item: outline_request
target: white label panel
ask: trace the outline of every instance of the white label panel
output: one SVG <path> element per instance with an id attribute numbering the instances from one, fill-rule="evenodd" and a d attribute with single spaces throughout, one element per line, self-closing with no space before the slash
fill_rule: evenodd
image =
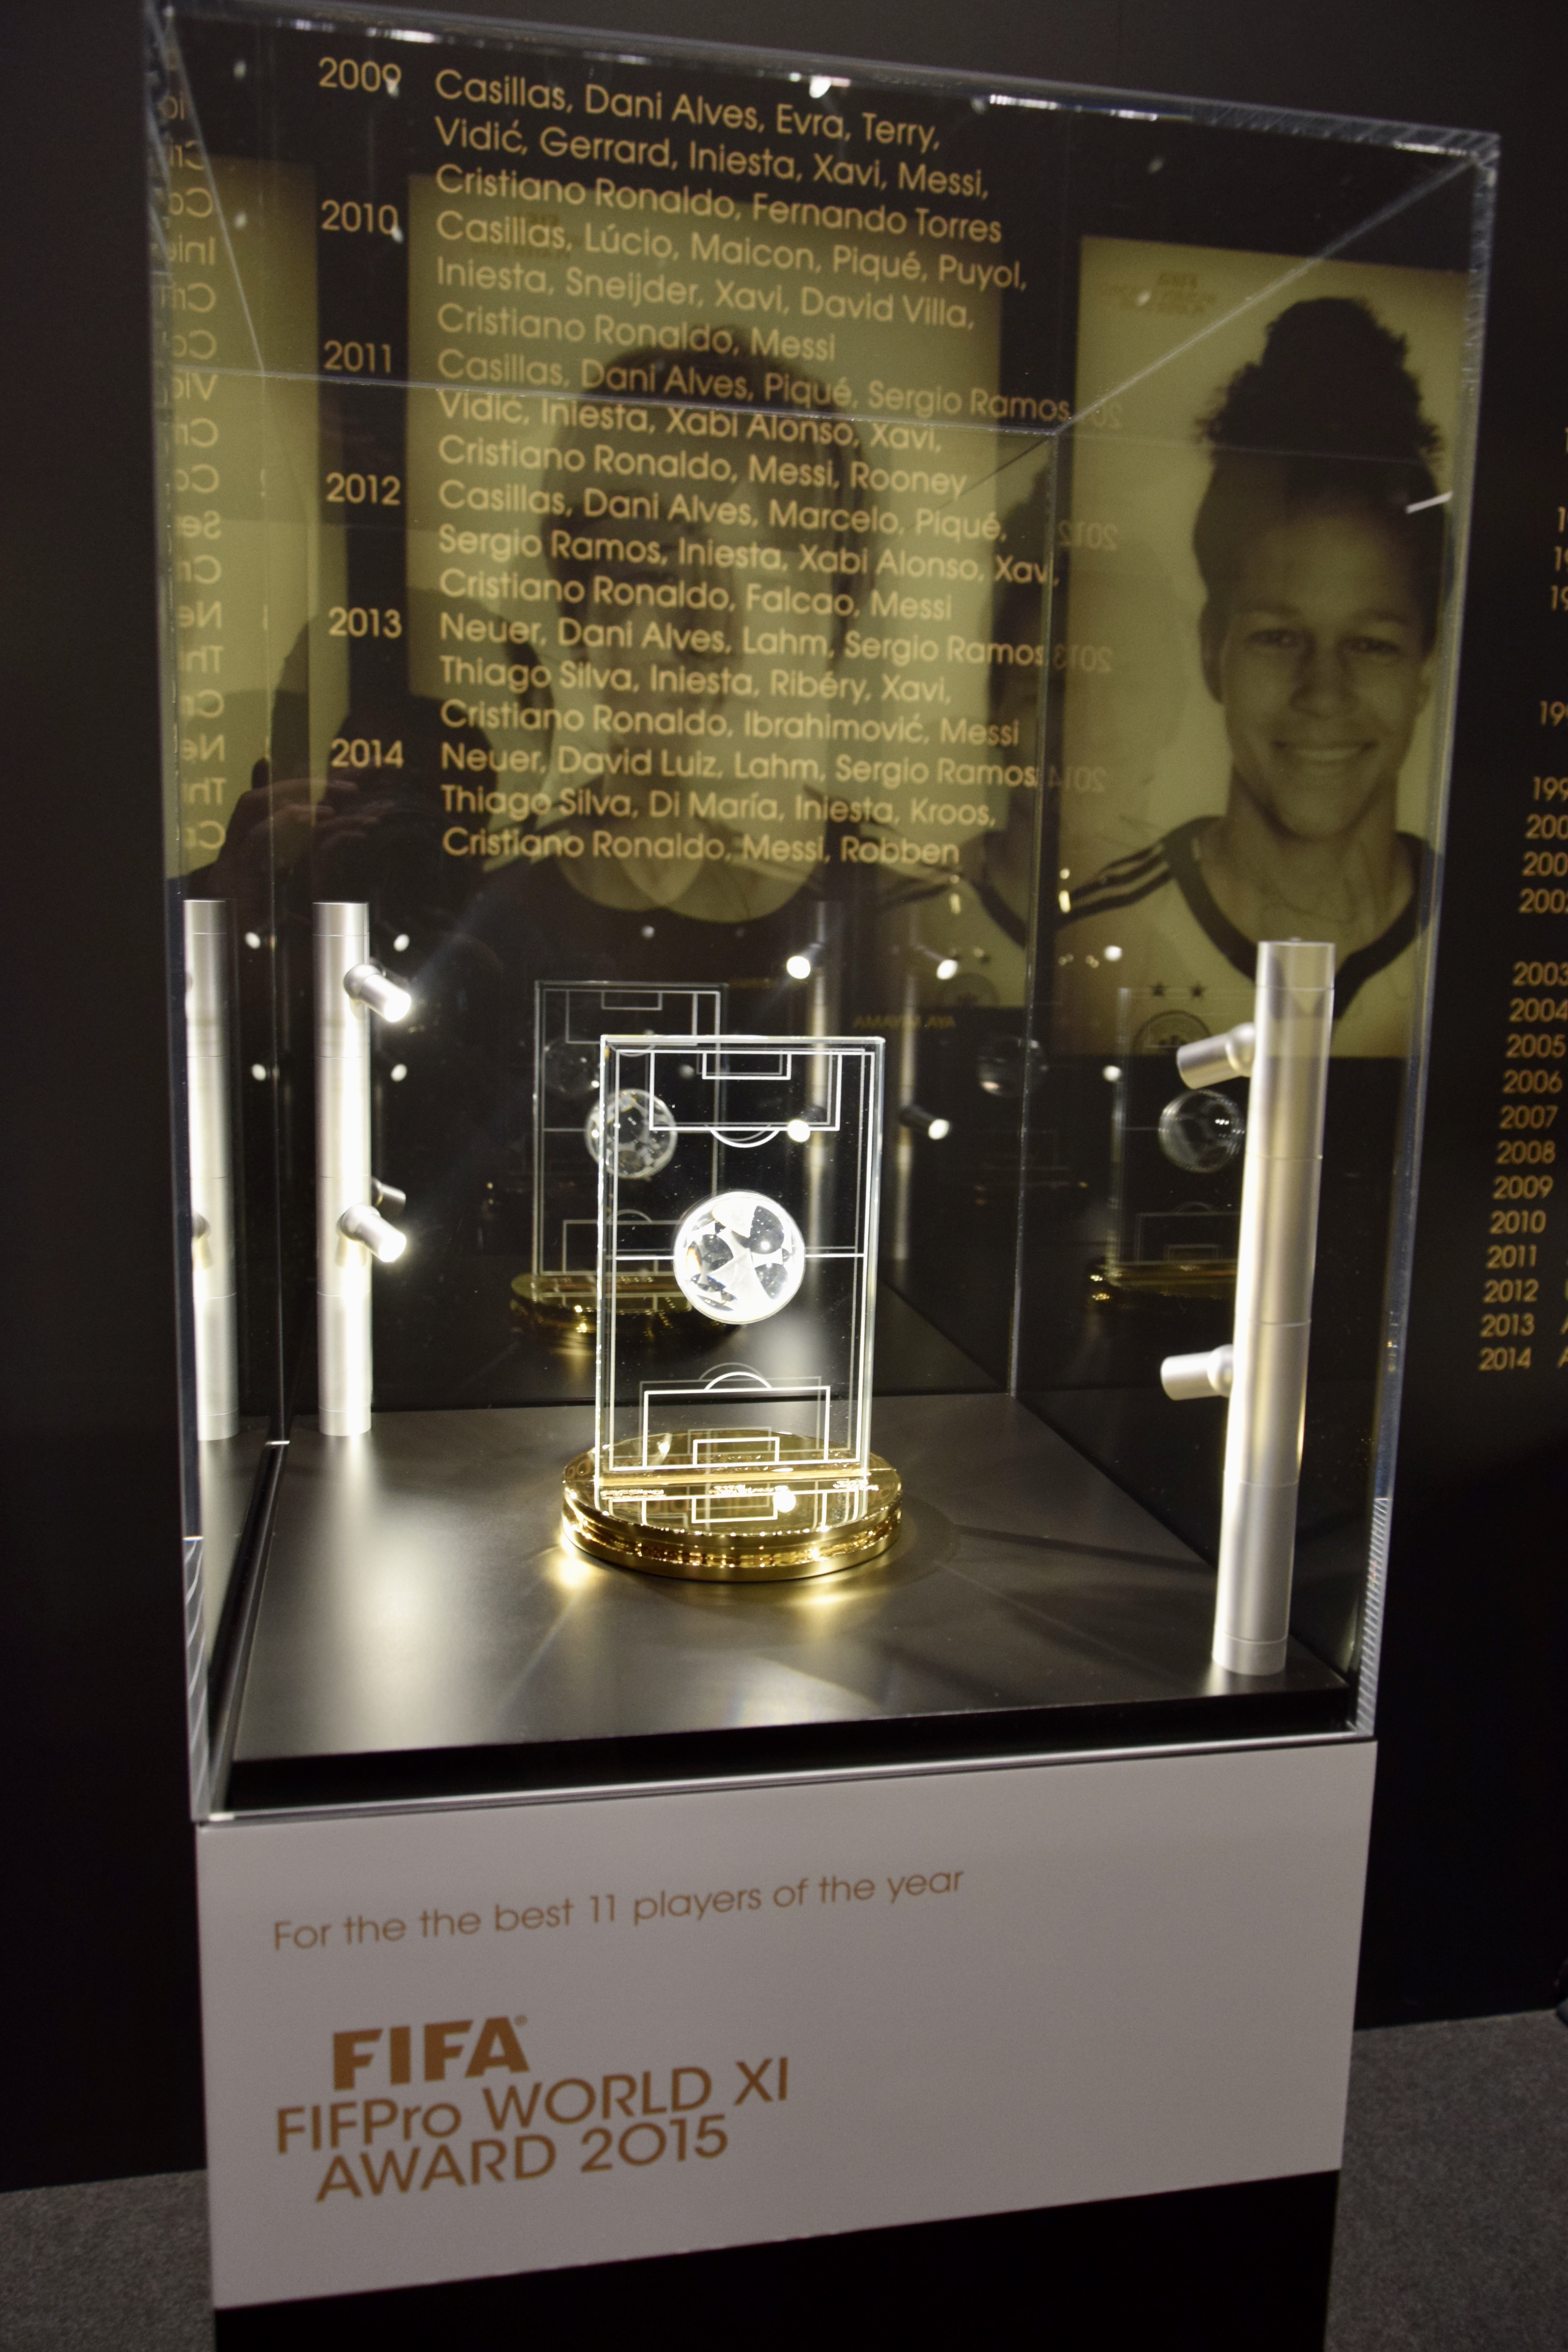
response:
<path id="1" fill-rule="evenodd" d="M 1345 1745 L 279 1822 L 218 1822 L 199 1832 L 209 2165 L 216 2300 L 223 2307 L 1333 2169 L 1339 2164 L 1374 1751 Z"/>

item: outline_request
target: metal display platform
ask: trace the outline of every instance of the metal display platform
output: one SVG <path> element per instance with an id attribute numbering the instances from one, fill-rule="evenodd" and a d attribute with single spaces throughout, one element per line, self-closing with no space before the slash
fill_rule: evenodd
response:
<path id="1" fill-rule="evenodd" d="M 239 1809 L 539 1784 L 570 1785 L 752 1768 L 786 1753 L 795 1769 L 817 1756 L 896 1753 L 985 1752 L 987 1717 L 1006 1747 L 1068 1745 L 1075 1721 L 1137 1741 L 1232 1730 L 1331 1728 L 1343 1711 L 1344 1684 L 1295 1643 L 1283 1674 L 1260 1681 L 1226 1675 L 1210 1663 L 1214 1571 L 1033 1414 L 1005 1396 L 966 1393 L 879 1398 L 874 1441 L 905 1476 L 905 1523 L 894 1548 L 870 1566 L 803 1584 L 719 1589 L 601 1566 L 561 1540 L 561 1464 L 592 1437 L 586 1407 L 380 1414 L 367 1438 L 332 1441 L 302 1425 L 289 1446 L 238 1728 L 228 1801 Z"/>

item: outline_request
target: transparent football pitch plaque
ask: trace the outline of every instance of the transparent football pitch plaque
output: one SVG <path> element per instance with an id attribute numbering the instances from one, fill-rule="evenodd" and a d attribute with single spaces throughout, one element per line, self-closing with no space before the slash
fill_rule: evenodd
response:
<path id="1" fill-rule="evenodd" d="M 710 1036 L 668 1038 L 605 1035 L 601 1045 L 595 1447 L 568 1465 L 564 1478 L 565 1526 L 580 1547 L 616 1565 L 693 1580 L 758 1580 L 808 1577 L 852 1566 L 883 1550 L 899 1527 L 900 1480 L 869 1447 L 883 1050 L 880 1039 Z M 636 1291 L 653 1278 L 676 1287 L 689 1310 L 655 1349 L 639 1318 L 615 1312 L 624 1285 Z M 658 1185 L 658 1222 L 645 1206 L 650 1181 Z"/>
<path id="2" fill-rule="evenodd" d="M 718 1033 L 723 1026 L 725 991 L 721 987 L 602 982 L 541 982 L 535 991 L 533 1147 L 533 1223 L 531 1270 L 513 1280 L 514 1314 L 534 1327 L 584 1344 L 594 1329 L 599 1217 L 597 1164 L 601 1151 L 601 1041 L 607 1033 L 623 1035 L 635 1029 L 666 1039 Z M 627 1224 L 646 1223 L 651 1236 L 672 1231 L 658 1143 L 635 1164 L 621 1135 L 628 1183 L 621 1214 Z M 668 1267 L 623 1280 L 617 1295 L 621 1313 L 639 1316 L 655 1328 L 688 1307 Z M 638 1107 L 627 1104 L 616 1124 L 635 1131 Z"/>

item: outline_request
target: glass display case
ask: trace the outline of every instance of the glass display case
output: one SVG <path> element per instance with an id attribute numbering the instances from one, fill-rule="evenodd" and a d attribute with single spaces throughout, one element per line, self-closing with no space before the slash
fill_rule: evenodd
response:
<path id="1" fill-rule="evenodd" d="M 1491 148 L 1477 135 L 441 20 L 182 3 L 150 20 L 152 200 L 163 465 L 170 930 L 190 1265 L 184 1304 L 198 1810 L 248 1811 L 1363 1731 L 1371 1724 L 1473 434 Z"/>

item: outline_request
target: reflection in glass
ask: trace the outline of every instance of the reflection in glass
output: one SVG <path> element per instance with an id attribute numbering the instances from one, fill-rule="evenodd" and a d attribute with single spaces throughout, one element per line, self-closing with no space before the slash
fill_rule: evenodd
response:
<path id="1" fill-rule="evenodd" d="M 624 1181 L 646 1181 L 667 1168 L 675 1153 L 677 1138 L 670 1112 L 663 1102 L 644 1091 L 631 1088 L 616 1095 L 609 1107 L 617 1172 Z M 595 1103 L 584 1125 L 587 1149 L 596 1165 L 603 1159 L 604 1104 Z"/>
<path id="2" fill-rule="evenodd" d="M 1173 1166 L 1190 1172 L 1212 1172 L 1227 1165 L 1237 1155 L 1244 1141 L 1246 1123 L 1240 1106 L 1217 1090 L 1206 1089 L 1172 1099 L 1160 1113 L 1157 1136 L 1163 1154 Z"/>

